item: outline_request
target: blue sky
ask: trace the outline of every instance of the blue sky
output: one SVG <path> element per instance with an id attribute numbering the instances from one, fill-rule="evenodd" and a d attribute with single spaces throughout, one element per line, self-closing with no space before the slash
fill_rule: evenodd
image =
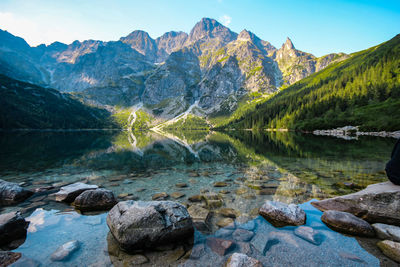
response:
<path id="1" fill-rule="evenodd" d="M 0 0 L 0 28 L 22 37 L 31 45 L 48 44 L 56 40 L 69 43 L 75 40 L 95 39 L 104 40 L 117 40 L 136 29 L 146 30 L 154 39 L 169 30 L 179 30 L 187 32 L 203 17 L 215 18 L 237 32 L 246 28 L 279 48 L 288 35 L 297 48 L 319 56 L 332 52 L 355 52 L 376 45 L 393 37 L 400 32 L 400 0 L 389 1 L 381 0 L 284 0 L 167 0 L 113 0 Z"/>

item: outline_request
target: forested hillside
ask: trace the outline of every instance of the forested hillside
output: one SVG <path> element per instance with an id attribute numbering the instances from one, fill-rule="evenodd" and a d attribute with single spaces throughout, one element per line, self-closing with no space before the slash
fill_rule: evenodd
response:
<path id="1" fill-rule="evenodd" d="M 0 74 L 0 129 L 16 129 L 20 128 L 39 129 L 78 129 L 109 128 L 118 126 L 112 120 L 108 111 L 86 105 L 75 99 L 71 95 L 61 93 L 57 90 L 45 88 L 31 84 L 15 80 Z"/>
<path id="2" fill-rule="evenodd" d="M 354 54 L 347 60 L 333 64 L 325 69 L 310 76 L 288 87 L 263 103 L 256 106 L 241 117 L 227 123 L 221 127 L 230 128 L 240 128 L 244 129 L 253 128 L 283 128 L 303 130 L 328 129 L 349 125 L 360 126 L 360 130 L 400 130 L 400 34 L 392 39 L 382 44 Z"/>

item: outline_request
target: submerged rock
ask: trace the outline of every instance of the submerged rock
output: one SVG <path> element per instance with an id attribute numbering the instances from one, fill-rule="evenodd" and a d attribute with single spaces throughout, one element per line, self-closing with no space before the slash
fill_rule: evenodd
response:
<path id="1" fill-rule="evenodd" d="M 347 212 L 355 215 L 371 223 L 382 223 L 400 226 L 400 186 L 395 185 L 390 182 L 385 182 L 376 184 L 370 185 L 365 189 L 353 194 L 327 199 L 320 201 L 312 202 L 311 204 L 322 211 L 329 210 L 334 210 Z"/>
<path id="2" fill-rule="evenodd" d="M 209 224 L 212 214 L 209 210 L 205 209 L 198 205 L 191 205 L 188 209 L 188 211 L 193 221 L 194 226 L 200 231 L 209 231 Z"/>
<path id="3" fill-rule="evenodd" d="M 77 197 L 83 192 L 87 190 L 96 189 L 99 187 L 96 185 L 90 185 L 79 182 L 76 183 L 61 187 L 59 192 L 55 193 L 54 195 L 56 199 L 56 201 L 65 202 L 73 202 L 75 199 Z"/>
<path id="4" fill-rule="evenodd" d="M 295 229 L 294 234 L 299 237 L 313 244 L 318 245 L 322 242 L 321 241 L 319 237 L 319 233 L 317 231 L 310 227 L 306 226 L 300 226 Z"/>
<path id="5" fill-rule="evenodd" d="M 160 192 L 162 193 L 157 193 L 152 196 L 152 200 L 164 200 L 168 198 L 170 196 L 165 192 Z"/>
<path id="6" fill-rule="evenodd" d="M 223 256 L 225 255 L 234 248 L 234 244 L 232 241 L 218 238 L 208 238 L 206 242 L 207 244 L 211 249 L 213 251 L 221 256 Z"/>
<path id="7" fill-rule="evenodd" d="M 345 212 L 330 210 L 325 211 L 321 217 L 321 220 L 331 228 L 336 231 L 344 233 L 353 235 L 362 236 L 373 237 L 375 234 L 374 230 L 370 224 L 362 219 L 357 217 L 352 214 Z"/>
<path id="8" fill-rule="evenodd" d="M 147 202 L 141 201 L 125 201 L 119 203 L 112 208 L 107 217 L 107 224 L 112 234 L 119 244 L 121 248 L 128 251 L 138 249 L 149 248 L 169 243 L 180 241 L 193 236 L 194 230 L 192 220 L 186 208 L 182 205 L 178 203 L 170 201 L 151 201 Z"/>
<path id="9" fill-rule="evenodd" d="M 241 241 L 246 242 L 251 240 L 254 235 L 254 233 L 250 231 L 243 229 L 236 229 L 233 233 L 232 235 L 235 240 L 237 241 Z"/>
<path id="10" fill-rule="evenodd" d="M 181 198 L 185 196 L 185 194 L 180 192 L 173 192 L 172 194 L 171 192 L 171 197 L 175 199 L 177 199 Z"/>
<path id="11" fill-rule="evenodd" d="M 377 243 L 378 246 L 385 255 L 395 261 L 399 263 L 400 263 L 400 243 L 388 240 L 384 240 L 386 241 L 381 241 Z"/>
<path id="12" fill-rule="evenodd" d="M 54 261 L 63 261 L 68 259 L 74 252 L 80 248 L 80 244 L 79 241 L 75 240 L 74 240 L 66 243 L 59 247 L 51 256 L 51 260 Z"/>
<path id="13" fill-rule="evenodd" d="M 8 266 L 13 263 L 17 261 L 17 260 L 21 258 L 21 253 L 16 253 L 8 251 L 0 251 L 0 266 Z"/>
<path id="14" fill-rule="evenodd" d="M 19 212 L 12 212 L 0 215 L 0 246 L 6 245 L 13 241 L 26 238 L 27 230 L 29 223 L 23 218 Z"/>
<path id="15" fill-rule="evenodd" d="M 111 190 L 103 189 L 97 189 L 93 190 L 87 190 L 83 192 L 75 199 L 74 204 L 76 208 L 82 211 L 88 211 L 107 210 L 111 209 L 117 202 L 117 200 Z"/>
<path id="16" fill-rule="evenodd" d="M 261 262 L 256 259 L 253 258 L 241 253 L 233 253 L 228 259 L 225 265 L 227 267 L 261 267 L 263 266 Z"/>
<path id="17" fill-rule="evenodd" d="M 22 201 L 30 197 L 33 193 L 34 192 L 25 189 L 15 183 L 5 181 L 0 179 L 0 205 L 8 205 L 17 203 Z"/>
<path id="18" fill-rule="evenodd" d="M 284 203 L 275 201 L 266 201 L 263 205 L 259 210 L 259 214 L 269 221 L 272 224 L 277 227 L 289 225 L 301 225 L 305 224 L 306 220 L 306 215 L 304 211 L 297 205 L 293 204 L 288 205 Z"/>
<path id="19" fill-rule="evenodd" d="M 396 226 L 389 225 L 385 224 L 378 223 L 372 225 L 377 235 L 380 239 L 390 240 L 398 242 L 400 242 L 400 227 Z"/>

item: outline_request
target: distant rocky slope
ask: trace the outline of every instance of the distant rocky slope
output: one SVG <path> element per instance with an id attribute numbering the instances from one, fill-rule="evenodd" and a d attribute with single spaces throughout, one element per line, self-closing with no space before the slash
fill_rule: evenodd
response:
<path id="1" fill-rule="evenodd" d="M 129 107 L 142 102 L 147 112 L 164 119 L 173 118 L 195 104 L 197 115 L 212 117 L 218 114 L 229 114 L 236 110 L 241 99 L 247 95 L 266 96 L 279 90 L 282 85 L 289 85 L 311 74 L 324 68 L 330 64 L 348 58 L 346 54 L 332 54 L 319 58 L 296 49 L 290 39 L 279 49 L 246 30 L 237 34 L 213 19 L 204 18 L 188 33 L 171 31 L 153 40 L 146 31 L 137 30 L 117 41 L 106 42 L 93 40 L 76 41 L 68 45 L 57 42 L 47 46 L 30 47 L 24 40 L 5 31 L 0 31 L 0 73 L 16 79 L 47 87 L 55 88 L 63 92 L 73 92 L 91 104 Z"/>

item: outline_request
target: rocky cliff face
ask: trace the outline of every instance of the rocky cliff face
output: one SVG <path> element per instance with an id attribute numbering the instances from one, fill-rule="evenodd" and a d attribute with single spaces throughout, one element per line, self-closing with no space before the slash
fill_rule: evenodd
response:
<path id="1" fill-rule="evenodd" d="M 229 113 L 235 110 L 241 97 L 247 94 L 254 93 L 265 95 L 275 92 L 284 84 L 291 84 L 331 64 L 349 57 L 344 54 L 332 54 L 319 58 L 296 49 L 290 39 L 278 49 L 268 42 L 261 39 L 252 32 L 245 30 L 237 34 L 213 19 L 204 18 L 194 26 L 189 34 L 182 32 L 168 32 L 156 39 L 152 39 L 147 32 L 136 30 L 118 41 L 108 42 L 89 40 L 81 42 L 76 41 L 68 45 L 57 42 L 47 46 L 30 47 L 24 40 L 4 31 L 0 31 L 0 72 L 13 78 L 55 88 L 65 92 L 73 92 L 92 104 L 132 106 L 142 101 L 154 115 L 166 118 L 179 114 L 195 103 L 201 114 L 211 115 L 222 113 Z"/>

